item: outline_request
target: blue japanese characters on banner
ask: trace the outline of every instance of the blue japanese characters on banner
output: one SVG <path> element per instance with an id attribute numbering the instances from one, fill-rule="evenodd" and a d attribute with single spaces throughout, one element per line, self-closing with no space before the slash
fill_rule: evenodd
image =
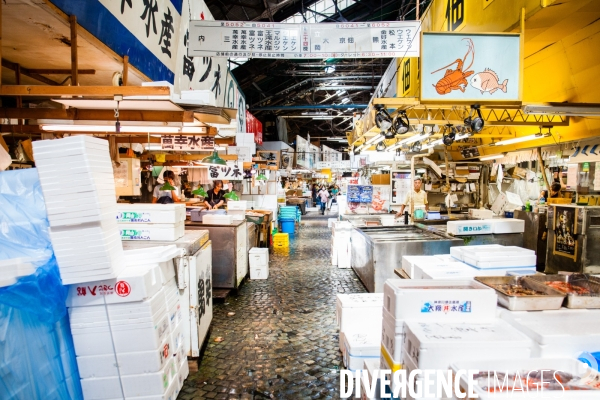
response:
<path id="1" fill-rule="evenodd" d="M 348 185 L 348 189 L 347 200 L 348 202 L 357 203 L 371 203 L 373 198 L 373 186 L 369 185 Z"/>

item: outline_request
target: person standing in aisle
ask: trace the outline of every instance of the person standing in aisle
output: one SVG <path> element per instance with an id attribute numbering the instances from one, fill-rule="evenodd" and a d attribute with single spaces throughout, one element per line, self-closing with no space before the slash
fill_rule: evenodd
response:
<path id="1" fill-rule="evenodd" d="M 177 189 L 173 190 L 159 190 L 163 186 L 159 184 L 154 188 L 153 192 L 153 196 L 152 203 L 168 204 L 178 202 L 180 202 Z M 173 171 L 165 171 L 163 175 L 164 181 L 169 183 L 171 186 L 175 187 L 174 178 L 175 180 L 175 175 Z"/>
<path id="2" fill-rule="evenodd" d="M 337 196 L 339 193 L 339 189 L 336 183 L 331 189 L 330 191 L 331 193 L 331 198 L 327 209 L 330 210 L 333 203 L 337 203 L 337 199 L 336 201 Z"/>
<path id="3" fill-rule="evenodd" d="M 312 199 L 315 207 L 316 207 L 317 201 L 317 199 L 318 187 L 316 183 L 312 185 Z"/>
<path id="4" fill-rule="evenodd" d="M 324 215 L 328 200 L 330 196 L 328 191 L 323 185 L 317 195 L 320 199 L 321 205 L 321 214 Z"/>
<path id="5" fill-rule="evenodd" d="M 214 185 L 213 189 L 209 190 L 207 196 L 204 200 L 204 204 L 207 208 L 207 210 L 216 210 L 223 206 L 225 202 L 225 197 L 226 191 L 222 190 L 223 184 L 221 180 L 217 180 L 212 184 Z"/>
<path id="6" fill-rule="evenodd" d="M 427 195 L 425 191 L 421 189 L 422 184 L 422 180 L 420 176 L 416 176 L 414 179 L 414 188 L 412 191 L 408 192 L 402 204 L 400 211 L 396 214 L 395 218 L 398 218 L 403 215 L 407 204 L 409 208 L 409 215 L 413 215 L 414 210 L 413 207 L 416 208 L 420 206 L 425 206 L 425 208 L 428 212 L 429 207 L 428 204 Z"/>

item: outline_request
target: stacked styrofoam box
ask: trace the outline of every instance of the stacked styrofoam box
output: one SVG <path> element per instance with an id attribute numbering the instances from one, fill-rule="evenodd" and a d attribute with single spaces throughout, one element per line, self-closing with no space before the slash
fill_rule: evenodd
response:
<path id="1" fill-rule="evenodd" d="M 223 225 L 231 225 L 233 222 L 233 216 L 231 215 L 209 214 L 203 216 L 202 224 Z"/>
<path id="2" fill-rule="evenodd" d="M 240 221 L 245 220 L 245 216 L 247 208 L 247 200 L 241 200 L 237 201 L 227 200 L 227 215 L 231 215 L 233 221 Z"/>
<path id="3" fill-rule="evenodd" d="M 62 139 L 37 141 L 33 143 L 34 154 L 50 225 L 50 236 L 59 267 L 63 284 L 70 284 L 114 278 L 124 269 L 123 251 L 115 218 L 117 213 L 114 177 L 107 141 L 87 136 L 75 136 Z"/>
<path id="4" fill-rule="evenodd" d="M 406 337 L 403 351 L 404 367 L 408 376 L 413 370 L 446 370 L 450 368 L 451 364 L 460 362 L 495 359 L 500 360 L 516 360 L 530 357 L 532 344 L 530 339 L 503 320 L 497 320 L 492 323 L 483 324 L 478 322 L 470 323 L 451 323 L 417 322 L 412 321 L 406 322 Z M 435 385 L 429 388 L 429 392 L 436 393 L 438 389 Z M 413 399 L 409 394 L 406 399 Z M 421 386 L 425 383 L 421 379 Z"/>
<path id="5" fill-rule="evenodd" d="M 351 268 L 351 251 L 350 240 L 352 229 L 351 223 L 346 221 L 334 221 L 332 224 L 331 253 L 332 261 L 332 265 L 336 265 L 340 268 Z"/>
<path id="6" fill-rule="evenodd" d="M 184 234 L 185 228 L 186 210 L 184 204 L 118 204 L 117 207 L 116 219 L 119 226 L 121 240 L 173 241 L 181 238 Z"/>
<path id="7" fill-rule="evenodd" d="M 496 317 L 497 294 L 493 289 L 472 280 L 448 280 L 444 281 L 388 279 L 384 285 L 384 300 L 381 356 L 381 368 L 395 371 L 404 367 L 405 361 L 402 354 L 405 334 L 405 325 L 406 321 L 431 322 L 493 322 Z"/>
<path id="8" fill-rule="evenodd" d="M 344 363 L 348 368 L 348 362 L 352 362 L 354 369 L 358 369 L 362 368 L 362 361 L 372 358 L 379 358 L 379 339 L 381 335 L 383 300 L 383 293 L 354 293 L 352 294 L 337 294 L 336 315 L 337 322 L 339 329 L 339 347 L 344 357 Z"/>
<path id="9" fill-rule="evenodd" d="M 269 275 L 269 248 L 260 248 L 254 247 L 250 249 L 249 254 L 250 279 L 267 279 Z"/>
<path id="10" fill-rule="evenodd" d="M 181 329 L 182 311 L 179 302 L 179 291 L 175 282 L 175 270 L 171 260 L 183 253 L 173 245 L 125 252 L 125 261 L 128 267 L 115 279 L 70 286 L 67 301 L 69 309 L 71 327 L 84 397 L 98 400 L 123 398 L 122 389 L 126 398 L 144 397 L 162 399 L 175 398 L 181 387 L 181 383 L 188 375 L 186 352 Z"/>
<path id="11" fill-rule="evenodd" d="M 501 318 L 532 339 L 533 343 L 532 357 L 549 358 L 576 358 L 584 351 L 596 351 L 600 349 L 600 310 L 579 310 L 567 309 L 531 312 L 523 311 L 511 311 L 504 309 L 499 309 Z"/>

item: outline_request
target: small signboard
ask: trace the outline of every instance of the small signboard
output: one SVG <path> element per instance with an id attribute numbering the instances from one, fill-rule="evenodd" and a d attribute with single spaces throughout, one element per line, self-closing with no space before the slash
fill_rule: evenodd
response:
<path id="1" fill-rule="evenodd" d="M 213 151 L 215 143 L 214 137 L 210 136 L 192 135 L 161 135 L 161 146 L 162 150 L 171 150 L 194 151 Z"/>
<path id="2" fill-rule="evenodd" d="M 373 198 L 373 186 L 369 185 L 348 185 L 347 196 L 347 201 L 354 203 L 371 203 Z"/>

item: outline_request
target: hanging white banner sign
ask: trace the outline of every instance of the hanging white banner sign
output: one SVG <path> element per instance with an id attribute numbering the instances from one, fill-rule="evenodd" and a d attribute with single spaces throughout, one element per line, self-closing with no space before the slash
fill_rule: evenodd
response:
<path id="1" fill-rule="evenodd" d="M 374 57 L 387 58 L 418 57 L 420 48 L 420 22 L 415 21 L 299 24 L 219 21 L 190 21 L 188 56 L 193 57 L 205 56 L 228 57 L 270 58 L 296 59 L 301 58 L 370 58 Z"/>
<path id="2" fill-rule="evenodd" d="M 243 163 L 238 161 L 239 162 L 227 162 L 226 166 L 215 165 L 211 165 L 208 167 L 209 179 L 214 180 L 243 180 Z"/>

